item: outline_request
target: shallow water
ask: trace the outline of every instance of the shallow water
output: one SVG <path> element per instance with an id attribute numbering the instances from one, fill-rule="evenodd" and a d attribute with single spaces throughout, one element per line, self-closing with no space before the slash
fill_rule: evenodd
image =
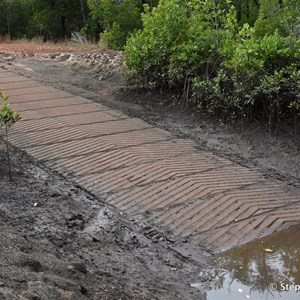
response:
<path id="1" fill-rule="evenodd" d="M 286 231 L 272 235 L 232 249 L 220 255 L 213 260 L 213 268 L 201 273 L 200 277 L 204 278 L 209 284 L 210 288 L 207 292 L 207 300 L 232 300 L 243 299 L 268 300 L 272 299 L 293 300 L 300 300 L 300 225 L 293 227 Z M 191 286 L 197 287 L 197 283 L 192 283 Z"/>

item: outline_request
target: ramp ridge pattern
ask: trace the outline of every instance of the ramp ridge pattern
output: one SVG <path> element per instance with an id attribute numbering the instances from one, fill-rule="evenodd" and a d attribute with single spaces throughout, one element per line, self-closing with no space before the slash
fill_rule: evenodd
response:
<path id="1" fill-rule="evenodd" d="M 179 138 L 168 132 L 154 127 L 141 120 L 129 117 L 124 114 L 107 107 L 42 84 L 8 70 L 4 64 L 0 69 L 0 89 L 10 96 L 10 102 L 13 108 L 22 114 L 23 118 L 11 131 L 11 143 L 59 173 L 70 176 L 87 190 L 103 198 L 108 203 L 133 216 L 143 216 L 167 232 L 172 232 L 179 238 L 188 238 L 193 243 L 215 250 L 223 250 L 288 227 L 300 221 L 299 190 L 287 186 L 280 181 L 264 177 L 258 169 L 244 167 L 211 153 L 198 150 L 196 145 L 192 140 Z"/>

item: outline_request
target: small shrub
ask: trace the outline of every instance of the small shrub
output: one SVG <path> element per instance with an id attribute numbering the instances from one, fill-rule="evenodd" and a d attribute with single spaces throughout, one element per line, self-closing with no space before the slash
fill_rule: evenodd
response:
<path id="1" fill-rule="evenodd" d="M 0 91 L 0 101 L 4 102 L 0 110 L 0 128 L 4 128 L 4 132 L 3 136 L 0 136 L 7 148 L 7 154 L 8 164 L 9 174 L 9 178 L 12 182 L 12 175 L 10 159 L 9 146 L 9 139 L 8 132 L 9 128 L 15 124 L 15 123 L 21 119 L 21 118 L 20 114 L 16 112 L 11 109 L 9 104 L 5 102 L 10 98 L 4 94 L 4 93 Z"/>
<path id="2" fill-rule="evenodd" d="M 99 43 L 101 47 L 117 50 L 121 50 L 126 42 L 127 34 L 126 32 L 122 31 L 120 25 L 116 22 L 114 22 L 112 26 L 109 30 L 105 30 L 104 32 L 100 34 L 100 39 Z"/>
<path id="3" fill-rule="evenodd" d="M 123 49 L 126 40 L 131 33 L 136 29 L 141 27 L 141 18 L 140 14 L 143 8 L 141 0 L 130 0 L 116 1 L 106 0 L 96 1 L 88 0 L 88 5 L 91 11 L 91 17 L 94 21 L 92 22 L 101 27 L 100 40 L 100 46 L 103 46 L 105 44 L 110 48 L 117 50 Z"/>

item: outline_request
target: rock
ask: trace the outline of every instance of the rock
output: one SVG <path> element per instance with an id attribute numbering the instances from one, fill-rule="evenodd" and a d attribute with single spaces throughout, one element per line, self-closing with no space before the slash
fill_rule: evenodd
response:
<path id="1" fill-rule="evenodd" d="M 76 270 L 82 273 L 86 274 L 88 272 L 85 264 L 81 262 L 77 263 L 73 263 L 71 266 L 75 269 L 73 270 Z"/>
<path id="2" fill-rule="evenodd" d="M 24 261 L 21 264 L 22 266 L 27 267 L 32 271 L 35 272 L 41 272 L 42 270 L 42 266 L 40 262 L 36 260 L 30 259 L 28 259 Z"/>
<path id="3" fill-rule="evenodd" d="M 65 61 L 69 59 L 71 55 L 69 54 L 65 54 L 63 53 L 55 59 L 59 60 L 57 61 Z"/>
<path id="4" fill-rule="evenodd" d="M 112 54 L 96 53 L 74 54 L 63 53 L 60 55 L 54 57 L 58 61 L 63 61 L 69 64 L 75 68 L 93 69 L 103 73 L 103 77 L 106 79 L 107 71 L 119 70 L 123 63 L 123 56 L 119 54 Z"/>
<path id="5" fill-rule="evenodd" d="M 51 59 L 55 59 L 58 55 L 59 57 L 60 53 L 52 53 L 54 54 L 50 54 L 49 57 Z"/>
<path id="6" fill-rule="evenodd" d="M 26 298 L 24 299 L 35 300 L 40 300 L 41 298 L 38 294 L 28 291 L 26 291 L 22 293 L 22 296 Z"/>
<path id="7" fill-rule="evenodd" d="M 0 288 L 0 299 L 3 300 L 18 300 L 20 299 L 16 293 L 15 295 L 15 292 L 7 288 Z M 25 298 L 26 300 L 29 298 Z"/>
<path id="8" fill-rule="evenodd" d="M 24 292 L 23 293 L 22 295 L 31 300 L 49 299 L 50 300 L 54 299 L 67 300 L 75 300 L 80 299 L 80 297 L 77 293 L 54 286 L 44 282 L 38 281 L 29 281 L 28 284 L 28 290 Z M 80 287 L 78 287 L 78 292 L 80 292 Z"/>
<path id="9" fill-rule="evenodd" d="M 72 216 L 68 217 L 66 221 L 68 228 L 72 228 L 77 227 L 81 229 L 83 229 L 85 222 L 85 221 L 82 215 L 80 214 L 73 214 Z"/>

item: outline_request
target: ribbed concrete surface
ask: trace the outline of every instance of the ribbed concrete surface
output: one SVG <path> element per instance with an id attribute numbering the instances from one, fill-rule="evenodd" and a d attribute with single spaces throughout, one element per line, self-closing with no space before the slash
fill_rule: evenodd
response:
<path id="1" fill-rule="evenodd" d="M 52 169 L 64 175 L 73 176 L 74 180 L 92 193 L 102 196 L 110 204 L 131 215 L 143 215 L 162 229 L 174 232 L 179 237 L 188 237 L 195 243 L 215 250 L 226 249 L 254 238 L 280 230 L 300 221 L 300 201 L 299 190 L 286 187 L 284 183 L 266 178 L 257 170 L 240 166 L 228 160 L 208 152 L 197 150 L 197 145 L 191 140 L 178 138 L 169 132 L 156 128 L 136 118 L 132 118 L 104 106 L 53 88 L 0 68 L 0 89 L 10 96 L 12 107 L 21 113 L 23 118 L 12 130 L 11 142 Z"/>

